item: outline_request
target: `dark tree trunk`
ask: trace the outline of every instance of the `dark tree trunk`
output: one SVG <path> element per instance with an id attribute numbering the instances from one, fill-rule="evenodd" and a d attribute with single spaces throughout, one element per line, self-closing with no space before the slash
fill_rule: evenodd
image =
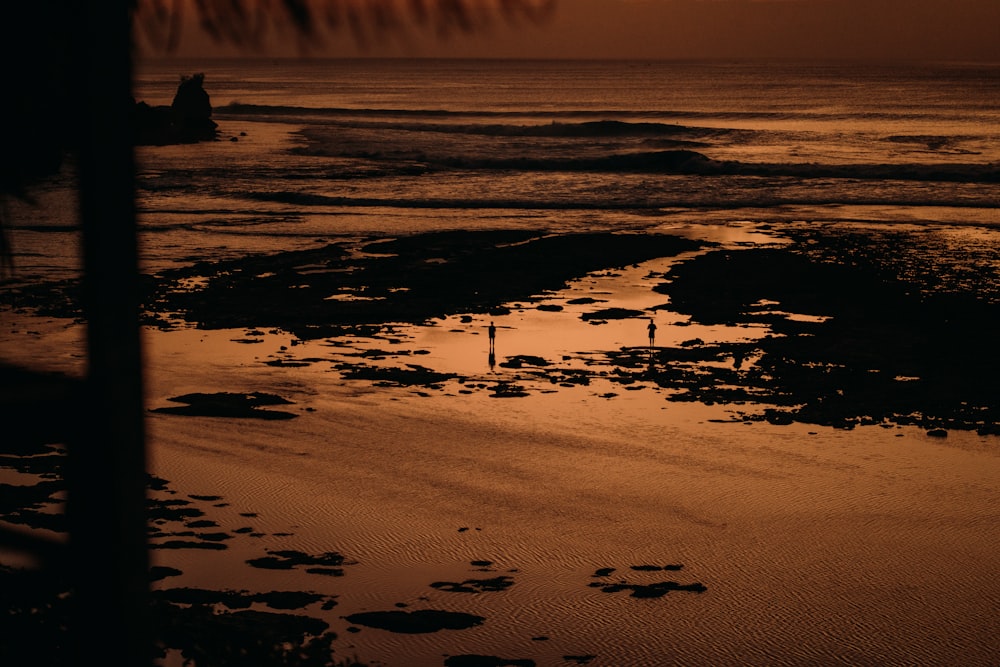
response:
<path id="1" fill-rule="evenodd" d="M 144 423 L 144 398 L 139 323 L 140 304 L 131 117 L 132 100 L 131 39 L 129 4 L 126 0 L 90 0 L 76 4 L 75 46 L 80 124 L 74 133 L 78 158 L 83 267 L 83 303 L 87 326 L 87 371 L 84 385 L 83 414 L 78 435 L 69 445 L 68 502 L 75 608 L 73 631 L 79 658 L 128 665 L 152 664 L 146 524 L 146 465 Z"/>

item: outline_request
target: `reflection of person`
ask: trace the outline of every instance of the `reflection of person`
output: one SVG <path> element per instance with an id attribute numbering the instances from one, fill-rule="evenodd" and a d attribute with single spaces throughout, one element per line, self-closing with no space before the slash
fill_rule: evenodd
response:
<path id="1" fill-rule="evenodd" d="M 656 329 L 657 329 L 656 325 L 651 318 L 647 327 L 649 338 L 649 346 L 653 348 L 654 342 Z"/>
<path id="2" fill-rule="evenodd" d="M 488 329 L 489 343 L 490 352 L 491 356 L 494 354 L 495 344 L 496 328 L 493 322 L 491 321 Z"/>

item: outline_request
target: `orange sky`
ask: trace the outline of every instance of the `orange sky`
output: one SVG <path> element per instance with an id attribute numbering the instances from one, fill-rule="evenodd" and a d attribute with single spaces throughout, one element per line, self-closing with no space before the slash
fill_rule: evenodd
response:
<path id="1" fill-rule="evenodd" d="M 325 49 L 312 52 L 316 55 L 353 56 L 407 56 L 583 58 L 820 58 L 971 60 L 1000 62 L 1000 0 L 558 0 L 557 12 L 545 25 L 494 25 L 491 30 L 470 35 L 453 35 L 444 41 L 415 30 L 408 41 L 390 34 L 361 47 L 345 32 L 328 36 Z M 251 52 L 217 48 L 202 31 L 188 25 L 183 32 L 177 56 L 232 55 L 239 53 L 267 56 L 296 55 L 295 43 L 285 35 L 274 38 L 266 50 Z"/>

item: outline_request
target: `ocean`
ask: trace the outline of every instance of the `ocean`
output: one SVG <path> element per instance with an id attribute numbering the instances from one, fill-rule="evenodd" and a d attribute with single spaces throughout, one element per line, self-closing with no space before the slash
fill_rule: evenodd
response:
<path id="1" fill-rule="evenodd" d="M 847 64 L 776 62 L 673 62 L 378 60 L 140 61 L 134 83 L 136 99 L 154 105 L 170 104 L 180 77 L 202 71 L 223 140 L 192 151 L 184 147 L 146 147 L 139 151 L 138 203 L 142 212 L 143 256 L 151 270 L 176 262 L 179 248 L 217 249 L 223 256 L 266 247 L 298 247 L 316 236 L 458 229 L 518 229 L 648 231 L 739 222 L 861 223 L 988 228 L 1000 226 L 998 183 L 1000 158 L 1000 83 L 996 65 L 969 63 Z M 60 216 L 34 210 L 28 222 L 12 222 L 24 254 L 21 269 L 72 272 L 77 258 L 70 250 L 54 258 L 48 233 L 72 232 Z"/>
<path id="2" fill-rule="evenodd" d="M 140 172 L 139 189 L 145 227 L 159 233 L 172 226 L 198 224 L 207 234 L 309 236 L 330 233 L 386 233 L 438 229 L 544 228 L 555 230 L 662 230 L 672 226 L 749 220 L 998 226 L 1000 168 L 1000 80 L 995 66 L 971 64 L 841 65 L 774 62 L 574 62 L 406 60 L 265 61 L 241 62 L 170 62 L 140 67 L 135 96 L 152 104 L 169 104 L 180 75 L 202 71 L 224 139 L 237 139 L 198 151 L 151 149 L 149 168 Z M 146 244 L 153 261 L 156 242 Z"/>
<path id="3" fill-rule="evenodd" d="M 1000 455 L 995 434 L 960 428 L 932 437 L 918 415 L 898 413 L 845 423 L 751 419 L 746 415 L 776 396 L 736 390 L 786 379 L 753 374 L 779 340 L 838 317 L 794 299 L 754 301 L 750 320 L 730 321 L 683 308 L 684 265 L 712 252 L 688 246 L 593 271 L 500 307 L 447 310 L 423 321 L 402 318 L 354 329 L 294 316 L 299 293 L 338 284 L 322 301 L 372 309 L 417 289 L 426 269 L 458 260 L 475 232 L 515 249 L 573 234 L 673 235 L 731 255 L 813 245 L 890 266 L 927 294 L 972 294 L 976 303 L 1000 304 L 1000 65 L 966 63 L 904 63 L 372 60 L 164 61 L 138 63 L 134 96 L 152 105 L 169 104 L 181 76 L 203 72 L 221 135 L 216 143 L 138 148 L 137 196 L 142 270 L 177 285 L 144 329 L 151 470 L 215 526 L 160 526 L 152 560 L 183 571 L 155 585 L 237 591 L 314 591 L 323 598 L 292 611 L 324 619 L 337 635 L 333 654 L 387 667 L 586 664 L 596 667 L 688 665 L 995 665 L 1000 659 L 1000 594 L 995 557 L 1000 544 Z M 38 208 L 16 205 L 10 231 L 18 273 L 5 284 L 6 293 L 79 273 L 69 175 L 40 187 Z M 3 309 L 2 356 L 73 373 L 83 365 L 81 326 L 68 315 L 31 309 Z M 170 413 L 183 396 L 199 392 L 276 395 L 287 419 L 238 419 Z M 342 576 L 320 576 L 295 562 L 267 570 L 248 563 L 290 553 L 344 555 Z M 368 263 L 408 252 L 407 237 L 429 239 L 432 247 L 383 285 Z M 896 353 L 889 333 L 870 356 L 838 364 L 825 357 L 802 364 L 830 376 Z M 189 320 L 171 307 L 203 307 L 176 294 L 214 283 L 229 287 Z M 921 383 L 915 373 L 894 367 L 886 385 L 894 397 Z M 163 548 L 163 541 L 181 539 L 226 544 L 226 549 Z M 281 320 L 264 321 L 276 300 L 292 304 Z M 355 272 L 369 283 L 320 282 Z M 647 345 L 647 318 L 657 321 L 655 345 Z M 211 308 L 227 312 L 227 325 L 215 325 Z M 849 347 L 860 326 L 830 347 Z M 830 405 L 855 385 L 822 396 Z M 823 297 L 840 304 L 834 284 Z M 486 332 L 496 325 L 495 354 Z M 501 270 L 494 283 L 516 282 Z"/>

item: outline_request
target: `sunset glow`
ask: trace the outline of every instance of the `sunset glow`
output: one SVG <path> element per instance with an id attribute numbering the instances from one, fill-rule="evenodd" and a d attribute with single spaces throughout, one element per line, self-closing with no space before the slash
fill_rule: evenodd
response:
<path id="1" fill-rule="evenodd" d="M 247 55 L 375 56 L 545 58 L 718 59 L 791 58 L 826 59 L 955 60 L 1000 61 L 1000 44 L 996 26 L 1000 24 L 1000 5 L 992 0 L 650 0 L 525 0 L 509 3 L 516 9 L 505 11 L 498 0 L 470 0 L 465 22 L 451 18 L 435 23 L 433 16 L 422 21 L 407 20 L 411 3 L 398 0 L 388 2 L 317 0 L 316 7 L 336 6 L 338 21 L 328 25 L 320 20 L 314 39 L 299 41 L 287 25 L 269 23 L 252 32 L 262 37 L 261 45 L 221 45 L 202 28 L 191 6 L 181 13 L 183 29 L 178 32 L 176 56 Z M 393 19 L 387 22 L 365 12 L 375 7 L 394 7 Z M 352 8 L 359 19 L 354 24 L 345 20 Z M 163 38 L 164 23 L 155 33 Z"/>
<path id="2" fill-rule="evenodd" d="M 996 332 L 1000 316 L 1000 6 L 997 0 L 140 0 L 138 9 L 92 1 L 47 24 L 34 3 L 24 28 L 59 28 L 31 53 L 10 52 L 10 99 L 0 109 L 0 638 L 0 665 L 122 664 L 139 667 L 757 667 L 870 666 L 995 667 L 1000 664 L 1000 365 Z M 80 27 L 119 25 L 100 43 Z"/>

